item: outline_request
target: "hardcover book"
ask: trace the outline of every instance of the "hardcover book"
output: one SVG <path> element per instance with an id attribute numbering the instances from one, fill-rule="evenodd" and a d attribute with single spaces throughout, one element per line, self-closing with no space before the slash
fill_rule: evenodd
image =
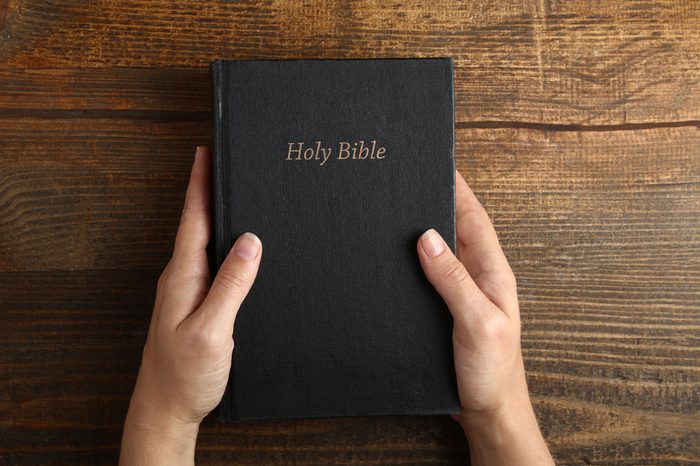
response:
<path id="1" fill-rule="evenodd" d="M 218 411 L 225 421 L 369 415 L 446 414 L 459 411 L 452 347 L 452 316 L 422 271 L 415 246 L 422 232 L 434 227 L 455 251 L 454 144 L 453 68 L 451 59 L 369 59 L 359 60 L 216 61 L 210 65 L 213 95 L 213 179 L 214 199 L 213 268 L 217 270 L 237 237 L 247 231 L 257 234 L 264 245 L 258 277 L 238 313 L 234 331 L 235 348 L 229 385 Z"/>

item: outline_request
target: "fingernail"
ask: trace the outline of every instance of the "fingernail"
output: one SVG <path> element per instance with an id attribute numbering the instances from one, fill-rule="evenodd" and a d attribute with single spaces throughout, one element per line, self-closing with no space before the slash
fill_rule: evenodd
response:
<path id="1" fill-rule="evenodd" d="M 206 147 L 204 146 L 197 146 L 196 149 L 195 157 L 200 156 L 205 151 Z"/>
<path id="2" fill-rule="evenodd" d="M 444 248 L 444 243 L 441 238 L 439 234 L 433 229 L 428 229 L 421 237 L 421 244 L 424 250 L 429 257 L 434 257 L 438 255 L 443 252 Z"/>
<path id="3" fill-rule="evenodd" d="M 261 243 L 259 239 L 254 233 L 246 232 L 238 238 L 233 247 L 234 253 L 240 258 L 246 261 L 250 261 L 256 258 L 260 249 Z"/>

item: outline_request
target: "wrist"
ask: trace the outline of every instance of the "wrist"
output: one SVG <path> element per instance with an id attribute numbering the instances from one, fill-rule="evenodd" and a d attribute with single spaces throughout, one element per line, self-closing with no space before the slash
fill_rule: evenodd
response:
<path id="1" fill-rule="evenodd" d="M 163 464 L 194 464 L 194 456 L 197 437 L 200 423 L 183 420 L 161 409 L 155 404 L 135 395 L 131 400 L 124 426 L 123 445 L 123 452 L 137 453 L 137 457 L 141 459 L 149 458 Z M 136 464 L 147 464 L 151 461 L 135 461 Z M 132 464 L 128 460 L 126 464 Z"/>
<path id="2" fill-rule="evenodd" d="M 468 440 L 473 465 L 500 464 L 532 464 L 542 465 L 553 464 L 545 442 L 540 431 L 526 388 L 524 393 L 515 394 L 492 411 L 478 413 L 462 410 L 461 416 L 463 429 Z"/>
<path id="3" fill-rule="evenodd" d="M 200 423 L 195 421 L 186 421 L 161 409 L 148 401 L 132 398 L 127 415 L 126 423 L 131 427 L 146 431 L 151 431 L 155 433 L 159 433 L 165 436 L 176 437 L 180 439 L 191 438 L 195 440 L 197 435 Z"/>
<path id="4" fill-rule="evenodd" d="M 196 441 L 200 423 L 195 421 L 185 420 L 161 408 L 156 404 L 136 394 L 135 393 L 131 400 L 125 424 L 132 428 L 162 436 L 172 438 L 183 441 Z"/>
<path id="5" fill-rule="evenodd" d="M 530 399 L 523 363 L 521 359 L 511 383 L 493 402 L 479 410 L 462 409 L 461 416 L 462 426 L 469 442 L 472 464 L 476 466 L 491 464 L 513 464 L 552 465 L 553 461 L 540 431 Z"/>
<path id="6" fill-rule="evenodd" d="M 529 400 L 514 399 L 505 401 L 496 408 L 488 411 L 476 412 L 464 409 L 461 413 L 462 426 L 471 446 L 480 446 L 486 448 L 499 448 L 508 444 L 513 436 L 522 432 L 524 428 L 531 427 L 533 422 L 536 427 L 536 419 L 531 404 Z"/>

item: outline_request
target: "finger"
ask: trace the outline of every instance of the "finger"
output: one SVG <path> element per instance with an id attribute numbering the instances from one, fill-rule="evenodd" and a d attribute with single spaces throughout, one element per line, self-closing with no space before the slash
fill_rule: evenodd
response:
<path id="1" fill-rule="evenodd" d="M 174 256 L 190 260 L 193 256 L 199 259 L 206 256 L 206 248 L 210 234 L 210 201 L 211 157 L 208 148 L 199 146 L 197 149 L 183 208 L 179 226 L 175 241 Z"/>
<path id="2" fill-rule="evenodd" d="M 208 149 L 198 146 L 196 153 L 187 190 L 179 228 L 177 233 L 173 255 L 159 279 L 157 299 L 161 303 L 155 307 L 158 313 L 164 310 L 162 317 L 172 324 L 177 325 L 199 306 L 206 295 L 210 280 L 206 251 L 206 247 L 210 232 L 210 215 L 209 211 L 210 195 L 210 155 Z"/>
<path id="3" fill-rule="evenodd" d="M 434 229 L 430 229 L 421 236 L 417 245 L 419 259 L 425 274 L 427 278 L 444 300 L 453 316 L 456 327 L 463 326 L 468 330 L 473 328 L 491 312 L 499 312 L 495 307 L 479 289 L 464 266 L 452 252 L 443 239 Z"/>
<path id="4" fill-rule="evenodd" d="M 258 237 L 251 233 L 244 233 L 237 240 L 221 266 L 204 301 L 200 307 L 192 316 L 193 320 L 198 320 L 199 327 L 212 332 L 221 332 L 230 338 L 233 333 L 233 327 L 239 308 L 252 286 L 258 272 L 262 251 L 262 244 Z"/>
<path id="5" fill-rule="evenodd" d="M 461 175 L 457 170 L 455 178 L 456 198 L 456 223 L 459 257 L 479 289 L 495 304 L 508 315 L 517 313 L 517 295 L 515 279 L 506 257 L 502 250 L 495 230 L 486 212 Z"/>

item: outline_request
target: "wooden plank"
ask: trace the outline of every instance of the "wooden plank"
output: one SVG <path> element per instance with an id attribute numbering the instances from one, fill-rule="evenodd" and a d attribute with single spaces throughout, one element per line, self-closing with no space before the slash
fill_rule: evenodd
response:
<path id="1" fill-rule="evenodd" d="M 6 69 L 149 67 L 182 67 L 194 69 L 181 72 L 183 80 L 172 89 L 153 90 L 153 80 L 173 75 L 159 70 L 136 77 L 140 85 L 126 84 L 139 92 L 155 92 L 157 102 L 169 105 L 190 85 L 187 76 L 195 76 L 199 87 L 206 65 L 215 58 L 262 59 L 454 56 L 459 119 L 466 121 L 491 122 L 535 122 L 551 124 L 613 125 L 700 121 L 700 9 L 694 0 L 635 0 L 623 2 L 552 2 L 519 0 L 458 2 L 448 0 L 411 2 L 358 0 L 348 2 L 336 0 L 322 4 L 274 1 L 221 2 L 206 0 L 195 3 L 170 0 L 125 2 L 116 0 L 64 2 L 57 0 L 10 1 L 6 21 L 7 40 L 0 42 L 0 60 Z M 121 71 L 93 76 L 99 86 L 138 71 Z M 57 79 L 58 92 L 72 85 L 79 96 L 82 82 Z M 98 103 L 100 92 L 83 94 L 87 105 Z M 47 100 L 34 105 L 40 109 L 53 109 L 54 102 Z M 77 79 L 92 75 L 88 72 L 74 72 Z"/>
<path id="2" fill-rule="evenodd" d="M 525 271 L 542 272 L 542 263 L 561 276 L 561 269 L 571 273 L 571 284 L 587 270 L 616 267 L 618 256 L 626 257 L 622 271 L 643 274 L 656 287 L 658 279 L 648 271 L 655 267 L 678 273 L 691 273 L 688 264 L 698 258 L 698 181 L 700 177 L 700 135 L 694 127 L 613 132 L 548 132 L 526 129 L 458 129 L 458 165 L 490 211 L 512 260 Z M 175 121 L 12 119 L 0 121 L 0 145 L 6 153 L 0 161 L 0 265 L 6 272 L 50 269 L 159 268 L 166 262 L 178 220 L 194 146 L 209 141 L 208 121 L 180 122 Z M 631 286 L 620 274 L 616 288 Z M 670 288 L 679 293 L 679 283 Z"/>
<path id="3" fill-rule="evenodd" d="M 0 457 L 12 464 L 40 464 L 48 461 L 75 464 L 112 464 L 118 452 L 120 430 L 147 331 L 158 271 L 132 270 L 100 270 L 0 273 L 0 362 Z M 568 355 L 574 351 L 579 362 L 595 352 L 577 350 L 581 343 L 574 333 L 568 341 L 548 342 L 550 364 L 529 368 L 530 383 L 551 374 L 546 386 L 549 394 L 533 397 L 541 424 L 559 464 L 580 464 L 584 457 L 589 464 L 610 464 L 623 458 L 638 464 L 651 457 L 656 463 L 675 464 L 698 457 L 699 426 L 695 423 L 697 412 L 669 412 L 663 409 L 665 396 L 690 381 L 698 368 L 676 366 L 677 362 L 698 348 L 690 342 L 656 342 L 658 346 L 668 345 L 664 363 L 646 361 L 642 344 L 640 354 L 628 356 L 628 364 L 651 367 L 656 363 L 677 374 L 676 380 L 662 382 L 649 381 L 645 396 L 655 405 L 630 406 L 601 396 L 593 402 L 575 393 L 558 393 L 568 382 L 557 374 L 561 368 L 576 367 Z M 349 463 L 376 464 L 462 464 L 467 446 L 456 424 L 445 417 L 378 417 L 233 424 L 223 424 L 207 419 L 201 431 L 197 460 L 207 464 L 345 464 Z M 635 382 L 633 373 L 626 378 L 600 373 L 586 379 L 586 391 L 601 394 L 609 384 L 623 390 Z M 540 335 L 525 327 L 525 359 L 531 367 L 533 350 L 542 346 Z M 557 319 L 574 327 L 577 320 L 568 318 L 566 310 L 558 312 Z M 681 324 L 666 333 L 688 335 L 693 331 Z M 644 333 L 642 325 L 628 328 L 630 337 Z M 527 303 L 523 312 L 529 316 Z M 680 353 L 671 351 L 674 344 Z"/>
<path id="4" fill-rule="evenodd" d="M 579 400 L 573 401 L 565 397 L 535 397 L 533 401 L 543 432 L 550 446 L 557 465 L 659 465 L 679 465 L 696 464 L 700 456 L 700 433 L 696 421 L 697 415 L 680 415 L 631 409 L 622 409 L 611 405 L 586 403 Z"/>
<path id="5" fill-rule="evenodd" d="M 35 118 L 74 119 L 78 118 L 200 121 L 210 119 L 210 88 L 208 67 L 196 68 L 36 69 L 0 69 L 0 118 Z M 682 107 L 692 105 L 692 99 L 674 99 L 671 107 L 664 96 L 651 95 L 629 103 L 635 110 L 644 111 L 648 117 L 637 121 L 625 120 L 619 124 L 606 120 L 607 124 L 599 125 L 558 123 L 554 121 L 538 123 L 538 115 L 529 115 L 527 121 L 520 121 L 522 108 L 507 99 L 491 104 L 498 109 L 500 121 L 485 120 L 486 116 L 475 115 L 473 96 L 466 96 L 464 92 L 485 95 L 479 81 L 457 79 L 456 84 L 458 93 L 455 105 L 455 119 L 464 128 L 523 128 L 557 130 L 629 130 L 661 127 L 700 126 L 700 121 L 678 119 L 678 113 L 684 111 Z M 480 109 L 484 110 L 483 103 L 479 103 Z M 676 83 L 684 86 L 689 83 Z M 665 103 L 656 102 L 663 99 Z"/>
<path id="6" fill-rule="evenodd" d="M 0 69 L 0 116 L 7 118 L 28 118 L 35 117 L 63 119 L 80 118 L 123 118 L 149 120 L 210 120 L 210 88 L 208 68 L 149 68 L 89 69 Z"/>
<path id="7" fill-rule="evenodd" d="M 0 120 L 0 145 L 4 152 L 0 166 L 0 270 L 114 269 L 162 268 L 169 259 L 196 144 L 208 143 L 209 122 L 158 122 L 122 120 L 20 120 Z"/>

